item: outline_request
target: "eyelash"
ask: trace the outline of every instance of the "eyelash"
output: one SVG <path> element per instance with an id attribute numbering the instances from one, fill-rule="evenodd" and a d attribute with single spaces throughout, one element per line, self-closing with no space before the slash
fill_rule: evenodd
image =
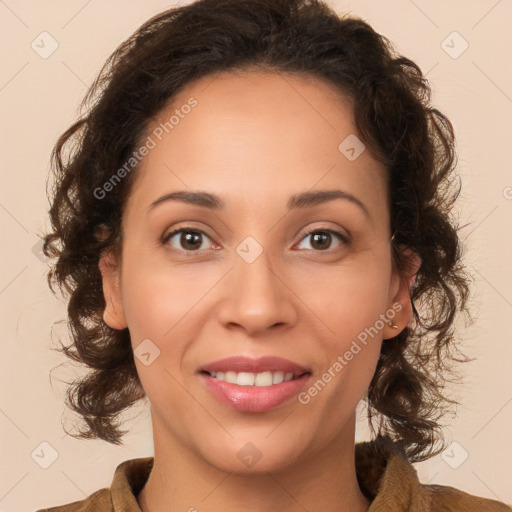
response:
<path id="1" fill-rule="evenodd" d="M 344 235 L 332 229 L 315 228 L 305 233 L 300 241 L 313 234 L 318 233 L 327 233 L 333 235 L 339 239 L 343 244 L 347 245 L 349 242 L 348 238 Z M 205 232 L 197 228 L 194 228 L 185 226 L 176 229 L 166 235 L 162 238 L 162 242 L 165 246 L 173 236 L 179 233 L 183 232 L 187 232 L 198 233 L 206 237 L 212 239 Z M 199 250 L 189 250 L 191 251 L 177 249 L 173 248 L 174 249 L 186 253 L 191 256 L 201 251 Z M 330 253 L 334 251 L 329 249 L 323 250 L 318 250 L 310 249 L 314 252 L 321 253 Z"/>

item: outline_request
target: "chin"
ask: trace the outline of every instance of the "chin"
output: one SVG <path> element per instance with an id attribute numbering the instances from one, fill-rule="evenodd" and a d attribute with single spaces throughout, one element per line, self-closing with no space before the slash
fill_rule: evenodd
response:
<path id="1" fill-rule="evenodd" d="M 287 443 L 264 438 L 268 435 L 268 431 L 264 436 L 246 436 L 242 439 L 231 439 L 224 443 L 207 443 L 203 456 L 206 462 L 222 471 L 242 475 L 255 475 L 279 472 L 286 470 L 295 465 L 300 447 L 289 436 Z"/>

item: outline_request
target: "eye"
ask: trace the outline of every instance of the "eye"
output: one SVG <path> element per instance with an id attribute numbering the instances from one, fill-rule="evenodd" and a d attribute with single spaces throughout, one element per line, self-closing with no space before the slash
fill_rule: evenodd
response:
<path id="1" fill-rule="evenodd" d="M 168 243 L 174 238 L 176 238 L 178 246 L 171 243 L 170 245 L 179 250 L 187 252 L 199 252 L 197 250 L 209 248 L 203 246 L 203 236 L 210 240 L 212 239 L 201 230 L 195 228 L 185 227 L 181 227 L 169 233 L 163 237 L 162 242 L 164 245 Z M 333 236 L 337 238 L 343 244 L 347 244 L 348 240 L 344 235 L 336 231 L 329 229 L 316 228 L 306 233 L 302 240 L 312 235 L 313 245 L 312 251 L 318 252 L 327 251 L 332 243 Z M 175 237 L 180 233 L 181 237 Z M 215 248 L 221 248 L 215 244 Z"/>
<path id="2" fill-rule="evenodd" d="M 190 252 L 197 252 L 197 250 L 206 247 L 201 247 L 203 242 L 202 237 L 205 237 L 211 240 L 203 231 L 193 228 L 182 227 L 171 232 L 164 236 L 162 241 L 165 245 L 174 238 L 178 234 L 182 235 L 176 239 L 179 246 L 177 247 L 171 243 L 172 246 L 179 250 Z"/>
<path id="3" fill-rule="evenodd" d="M 310 231 L 304 236 L 303 240 L 312 235 L 314 235 L 312 239 L 314 247 L 311 249 L 317 252 L 328 250 L 333 238 L 333 235 L 344 244 L 347 244 L 348 242 L 347 238 L 339 232 L 333 230 L 317 228 Z"/>

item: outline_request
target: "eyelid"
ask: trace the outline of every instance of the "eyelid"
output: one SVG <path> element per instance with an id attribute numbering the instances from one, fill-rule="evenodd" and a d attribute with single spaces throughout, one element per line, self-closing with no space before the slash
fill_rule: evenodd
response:
<path id="1" fill-rule="evenodd" d="M 325 232 L 333 234 L 338 235 L 342 238 L 347 242 L 349 241 L 351 236 L 347 229 L 329 227 L 324 225 L 325 226 L 317 226 L 307 229 L 301 236 L 300 241 L 306 236 L 318 232 Z"/>

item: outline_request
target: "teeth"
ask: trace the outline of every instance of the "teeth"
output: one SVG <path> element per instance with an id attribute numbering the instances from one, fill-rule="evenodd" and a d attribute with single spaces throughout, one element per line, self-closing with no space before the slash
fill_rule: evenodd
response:
<path id="1" fill-rule="evenodd" d="M 226 382 L 243 386 L 257 386 L 261 387 L 266 386 L 270 386 L 274 384 L 279 384 L 284 381 L 288 381 L 294 379 L 294 374 L 290 372 L 285 373 L 281 371 L 272 372 L 268 371 L 259 373 L 239 372 L 229 371 L 227 372 L 212 372 L 209 374 L 213 377 Z"/>

